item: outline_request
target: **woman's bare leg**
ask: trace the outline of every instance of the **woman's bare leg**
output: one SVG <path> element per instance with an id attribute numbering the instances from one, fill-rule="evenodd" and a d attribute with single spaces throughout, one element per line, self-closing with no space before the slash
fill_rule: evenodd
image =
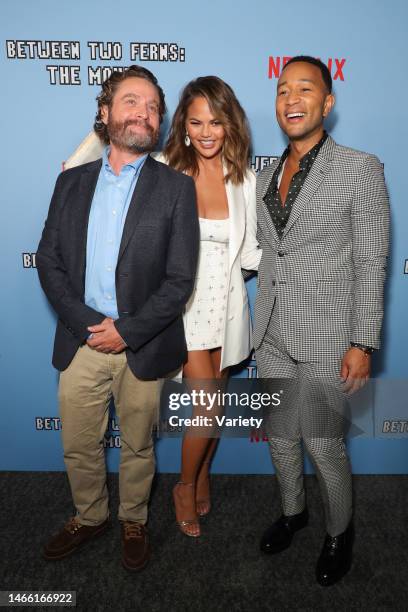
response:
<path id="1" fill-rule="evenodd" d="M 196 491 L 195 487 L 198 473 L 212 438 L 198 436 L 187 432 L 183 439 L 182 449 L 180 481 L 186 485 L 176 485 L 173 492 L 177 521 L 182 529 L 187 535 L 198 536 L 200 531 L 196 509 Z M 210 386 L 215 377 L 212 358 L 209 349 L 200 351 L 189 351 L 188 360 L 184 367 L 183 374 L 185 378 L 190 380 L 191 389 L 201 390 L 206 383 Z M 195 414 L 205 413 L 205 406 L 199 407 Z M 187 522 L 180 525 L 183 521 Z"/>
<path id="2" fill-rule="evenodd" d="M 211 505 L 210 500 L 210 492 L 209 473 L 213 456 L 217 447 L 219 438 L 215 437 L 211 439 L 210 438 L 208 446 L 198 473 L 196 484 L 196 511 L 199 516 L 204 516 L 209 513 Z M 221 353 L 221 348 L 210 350 L 210 354 L 213 366 L 215 378 L 227 380 L 228 374 L 228 368 L 224 369 L 221 373 L 220 369 Z"/>

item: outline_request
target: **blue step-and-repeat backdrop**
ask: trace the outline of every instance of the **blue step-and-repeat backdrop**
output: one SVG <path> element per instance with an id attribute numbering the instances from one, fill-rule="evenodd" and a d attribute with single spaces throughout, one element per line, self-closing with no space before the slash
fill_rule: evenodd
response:
<path id="1" fill-rule="evenodd" d="M 408 9 L 407 0 L 344 0 L 335 3 L 321 0 L 281 2 L 274 0 L 184 0 L 144 2 L 137 0 L 96 0 L 61 2 L 46 0 L 3 0 L 0 7 L 2 98 L 2 178 L 0 359 L 2 395 L 0 446 L 0 470 L 64 470 L 57 402 L 57 374 L 50 365 L 55 318 L 40 287 L 35 268 L 35 254 L 53 187 L 63 161 L 68 158 L 91 129 L 101 82 L 113 69 L 138 63 L 154 71 L 166 93 L 169 112 L 164 125 L 164 138 L 182 86 L 199 75 L 216 74 L 232 85 L 249 117 L 253 141 L 252 167 L 257 171 L 281 153 L 286 144 L 274 117 L 274 100 L 277 80 L 286 60 L 297 53 L 320 57 L 330 68 L 338 103 L 327 128 L 339 143 L 376 154 L 384 164 L 392 211 L 392 244 L 386 293 L 382 352 L 374 358 L 375 381 L 352 403 L 353 422 L 349 443 L 354 473 L 408 473 L 407 307 L 408 303 L 408 190 L 406 162 L 408 81 L 406 69 Z M 268 473 L 272 471 L 266 442 L 254 435 L 246 438 L 222 438 L 212 470 L 229 473 Z M 164 438 L 157 441 L 158 470 L 165 472 L 178 471 L 180 459 L 180 438 Z M 106 437 L 109 469 L 117 470 L 120 439 L 114 416 Z M 252 360 L 233 374 L 239 377 L 256 377 L 256 364 Z M 255 280 L 247 282 L 251 303 L 255 293 Z"/>

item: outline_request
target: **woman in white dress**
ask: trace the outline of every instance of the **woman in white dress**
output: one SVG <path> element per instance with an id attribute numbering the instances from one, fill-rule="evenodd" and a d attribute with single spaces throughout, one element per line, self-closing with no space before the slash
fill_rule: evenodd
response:
<path id="1" fill-rule="evenodd" d="M 174 116 L 162 159 L 171 166 L 192 176 L 196 185 L 198 212 L 200 223 L 200 254 L 194 291 L 186 307 L 184 321 L 188 353 L 188 359 L 183 370 L 183 376 L 188 379 L 214 380 L 227 377 L 229 367 L 246 359 L 252 348 L 251 325 L 247 294 L 241 269 L 256 270 L 261 256 L 256 237 L 255 176 L 248 166 L 250 139 L 246 116 L 232 89 L 218 77 L 209 76 L 196 78 L 184 88 Z M 195 538 L 200 535 L 199 517 L 208 513 L 210 509 L 209 470 L 217 439 L 186 434 L 183 440 L 181 473 L 179 481 L 174 488 L 173 493 L 177 522 L 182 532 Z"/>

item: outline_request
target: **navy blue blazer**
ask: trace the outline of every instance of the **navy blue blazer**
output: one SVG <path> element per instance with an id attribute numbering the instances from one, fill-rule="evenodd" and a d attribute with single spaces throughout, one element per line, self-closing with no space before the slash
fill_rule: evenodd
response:
<path id="1" fill-rule="evenodd" d="M 187 355 L 182 316 L 183 309 L 193 289 L 199 248 L 199 230 L 194 182 L 191 178 L 170 168 L 148 156 L 138 179 L 127 215 L 121 240 L 116 271 L 116 292 L 119 317 L 115 322 L 116 328 L 128 346 L 126 353 L 129 367 L 138 378 L 151 379 L 163 376 L 181 366 Z M 42 288 L 58 316 L 53 355 L 53 364 L 59 371 L 67 368 L 79 347 L 89 335 L 88 326 L 100 323 L 106 316 L 84 304 L 87 230 L 90 209 L 101 165 L 101 159 L 65 171 L 58 177 L 36 257 L 37 268 Z"/>

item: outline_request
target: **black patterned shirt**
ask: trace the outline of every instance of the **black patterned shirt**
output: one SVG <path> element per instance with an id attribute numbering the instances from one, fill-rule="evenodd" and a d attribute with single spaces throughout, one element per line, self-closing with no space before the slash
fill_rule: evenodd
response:
<path id="1" fill-rule="evenodd" d="M 299 171 L 294 174 L 291 180 L 285 203 L 283 206 L 279 190 L 278 181 L 284 164 L 290 152 L 290 145 L 286 148 L 274 173 L 271 182 L 263 199 L 266 204 L 280 239 L 281 238 L 290 215 L 293 205 L 320 150 L 328 135 L 325 131 L 320 141 L 307 153 L 299 160 Z"/>

